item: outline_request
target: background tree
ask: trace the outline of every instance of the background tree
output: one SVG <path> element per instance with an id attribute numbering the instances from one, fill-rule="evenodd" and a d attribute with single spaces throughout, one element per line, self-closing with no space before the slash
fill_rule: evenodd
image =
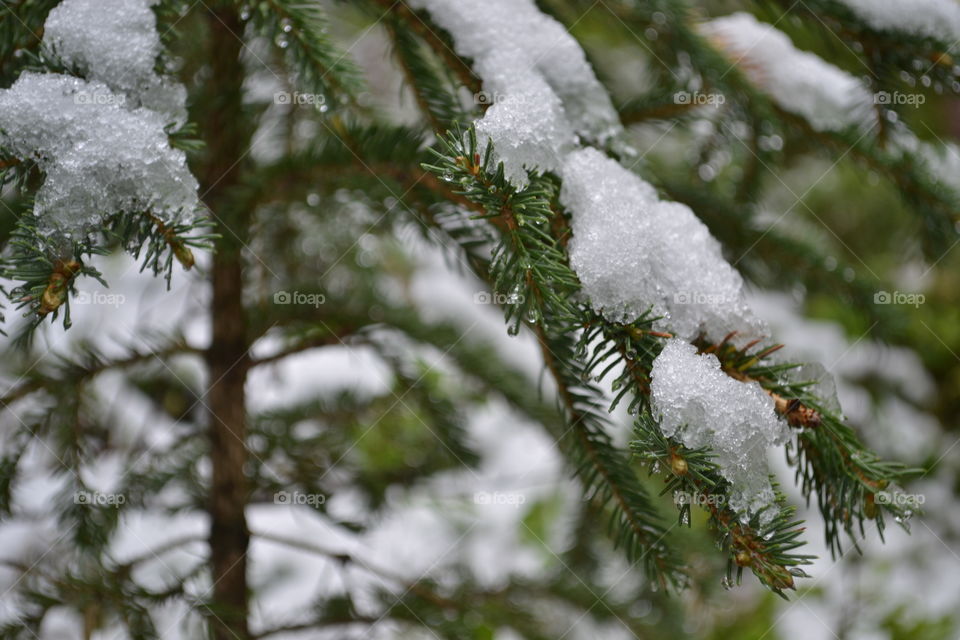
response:
<path id="1" fill-rule="evenodd" d="M 549 0 L 516 3 L 231 1 L 4 0 L 0 11 L 0 158 L 6 307 L 0 507 L 7 539 L 3 637 L 512 637 L 768 637 L 788 633 L 797 609 L 770 596 L 799 590 L 805 609 L 836 636 L 953 637 L 951 555 L 958 341 L 954 278 L 958 151 L 950 142 L 958 81 L 951 50 L 960 35 L 960 11 L 947 1 L 865 8 L 859 1 L 708 3 Z M 680 329 L 684 290 L 666 291 L 665 305 L 616 319 L 592 287 L 577 193 L 594 195 L 597 209 L 643 178 L 655 203 L 683 202 L 704 222 L 751 289 L 748 300 L 779 342 L 700 324 L 689 363 L 713 353 L 720 365 L 714 387 L 693 376 L 707 418 L 728 409 L 761 434 L 740 396 L 755 382 L 791 433 L 771 470 L 780 481 L 775 505 L 739 510 L 722 438 L 706 449 L 669 430 L 655 362 Z M 658 273 L 697 283 L 696 256 L 653 243 L 635 250 Z M 580 129 L 556 146 L 542 117 L 559 113 Z M 796 365 L 813 359 L 837 373 L 844 417 L 821 370 Z M 922 502 L 928 514 L 909 541 L 890 522 L 906 528 Z M 196 179 L 197 212 L 182 211 L 179 193 Z M 908 596 L 874 585 L 887 571 L 907 586 Z M 501 55 L 508 44 L 537 58 L 533 66 Z M 624 277 L 625 297 L 652 282 Z M 592 66 L 565 66 L 583 47 Z M 885 555 L 874 544 L 885 532 L 895 540 Z M 831 578 L 834 566 L 864 583 Z"/>

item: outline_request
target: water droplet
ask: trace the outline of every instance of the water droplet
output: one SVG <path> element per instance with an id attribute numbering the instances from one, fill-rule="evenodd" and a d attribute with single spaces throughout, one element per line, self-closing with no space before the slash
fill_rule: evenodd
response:
<path id="1" fill-rule="evenodd" d="M 722 578 L 721 582 L 721 586 L 726 590 L 731 590 L 734 585 L 732 579 L 727 575 Z"/>
<path id="2" fill-rule="evenodd" d="M 690 522 L 690 518 L 689 511 L 685 509 L 681 513 L 681 524 L 685 526 L 689 526 Z"/>

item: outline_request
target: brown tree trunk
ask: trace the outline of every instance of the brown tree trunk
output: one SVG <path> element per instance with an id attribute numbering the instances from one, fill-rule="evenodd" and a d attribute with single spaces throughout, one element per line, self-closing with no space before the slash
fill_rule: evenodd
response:
<path id="1" fill-rule="evenodd" d="M 243 168 L 253 126 L 246 121 L 242 108 L 242 90 L 245 72 L 240 58 L 244 28 L 233 2 L 209 2 L 208 18 L 210 75 L 199 95 L 194 112 L 207 142 L 201 161 L 201 193 L 216 222 L 218 234 L 212 268 L 212 338 L 207 357 L 209 384 L 206 400 L 209 416 L 209 437 L 212 474 L 208 508 L 211 522 L 209 535 L 210 563 L 213 583 L 210 616 L 211 636 L 217 640 L 245 640 L 249 639 L 246 564 L 249 536 L 245 513 L 249 490 L 245 470 L 248 453 L 246 445 L 245 384 L 249 365 L 248 340 L 243 302 L 243 245 L 249 228 L 250 211 L 237 210 L 230 195 Z"/>
<path id="2" fill-rule="evenodd" d="M 214 257 L 212 310 L 213 324 L 213 338 L 208 357 L 210 384 L 207 399 L 210 415 L 209 433 L 212 476 L 209 510 L 211 521 L 209 538 L 213 583 L 213 602 L 211 622 L 216 640 L 248 639 L 247 613 L 246 554 L 250 540 L 245 515 L 248 491 L 244 470 L 247 461 L 244 387 L 249 364 L 243 319 L 241 266 L 237 254 L 219 253 Z"/>

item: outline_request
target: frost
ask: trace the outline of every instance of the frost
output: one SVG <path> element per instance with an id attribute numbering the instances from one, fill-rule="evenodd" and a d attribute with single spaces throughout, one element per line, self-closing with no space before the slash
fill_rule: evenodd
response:
<path id="1" fill-rule="evenodd" d="M 569 245 L 571 263 L 592 305 L 612 321 L 631 321 L 652 307 L 654 315 L 663 316 L 656 327 L 691 341 L 703 332 L 710 340 L 719 341 L 732 330 L 738 330 L 743 338 L 765 335 L 763 327 L 750 311 L 744 299 L 742 278 L 722 257 L 720 245 L 688 207 L 680 203 L 659 200 L 652 186 L 599 151 L 587 148 L 569 154 L 564 164 L 561 203 L 572 212 L 573 236 Z"/>
<path id="2" fill-rule="evenodd" d="M 35 212 L 49 230 L 58 229 L 67 233 L 82 232 L 111 214 L 150 211 L 168 222 L 192 211 L 198 206 L 197 183 L 187 167 L 184 153 L 170 146 L 165 126 L 186 122 L 185 89 L 154 72 L 161 47 L 151 0 L 64 0 L 51 11 L 44 25 L 43 46 L 46 52 L 59 58 L 70 69 L 82 75 L 84 79 L 65 75 L 24 72 L 11 88 L 0 91 L 0 145 L 24 161 L 35 161 L 46 175 L 36 197 Z"/>
<path id="3" fill-rule="evenodd" d="M 89 82 L 65 75 L 24 72 L 10 89 L 0 91 L 0 144 L 21 159 L 36 161 L 47 177 L 36 195 L 35 211 L 47 223 L 71 232 L 100 221 L 101 217 L 112 213 L 151 210 L 168 219 L 197 205 L 197 184 L 187 167 L 184 153 L 170 147 L 164 128 L 165 120 L 161 115 L 146 108 L 128 110 L 123 105 L 124 100 L 101 83 Z"/>
<path id="4" fill-rule="evenodd" d="M 784 444 L 790 437 L 789 427 L 774 413 L 774 402 L 756 382 L 744 383 L 731 378 L 722 371 L 718 359 L 712 354 L 698 355 L 695 347 L 679 340 L 669 340 L 652 367 L 651 400 L 654 413 L 661 417 L 660 428 L 666 437 L 676 437 L 688 448 L 709 447 L 713 452 L 721 473 L 731 484 L 729 508 L 744 516 L 752 515 L 775 503 L 775 494 L 770 483 L 766 455 L 768 447 Z M 775 514 L 774 508 L 761 513 L 761 523 L 769 522 Z"/>
<path id="5" fill-rule="evenodd" d="M 772 26 L 758 21 L 750 14 L 740 12 L 703 23 L 700 28 L 756 85 L 766 91 L 781 108 L 803 117 L 817 130 L 836 130 L 851 126 L 870 126 L 873 116 L 873 96 L 857 78 L 811 54 L 797 49 L 786 35 Z"/>
<path id="6" fill-rule="evenodd" d="M 156 28 L 156 18 L 150 7 L 156 0 L 64 0 L 51 11 L 44 25 L 43 45 L 46 50 L 60 58 L 68 67 L 80 73 L 85 79 L 100 82 L 129 98 L 132 106 L 144 106 L 167 115 L 171 121 L 181 123 L 186 120 L 185 104 L 186 92 L 181 85 L 164 80 L 154 70 L 162 47 Z"/>
<path id="7" fill-rule="evenodd" d="M 862 20 L 876 30 L 901 32 L 923 37 L 932 37 L 951 44 L 960 37 L 960 5 L 954 0 L 840 0 Z"/>
<path id="8" fill-rule="evenodd" d="M 606 91 L 596 78 L 579 45 L 560 23 L 540 12 L 532 0 L 487 0 L 483 3 L 465 2 L 461 0 L 412 0 L 411 6 L 428 10 L 435 22 L 452 34 L 458 54 L 472 60 L 474 68 L 483 81 L 484 91 L 475 98 L 491 105 L 477 125 L 477 132 L 490 138 L 511 182 L 518 185 L 526 184 L 525 168 L 543 171 L 558 171 L 564 155 L 576 148 L 579 139 L 602 143 L 621 131 L 619 120 Z"/>

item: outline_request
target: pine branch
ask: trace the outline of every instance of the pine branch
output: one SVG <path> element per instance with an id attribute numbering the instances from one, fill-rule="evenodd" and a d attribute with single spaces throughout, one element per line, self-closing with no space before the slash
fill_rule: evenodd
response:
<path id="1" fill-rule="evenodd" d="M 607 434 L 608 424 L 599 389 L 587 383 L 589 374 L 574 357 L 575 341 L 568 334 L 575 329 L 578 311 L 571 298 L 580 285 L 559 242 L 551 234 L 556 216 L 550 204 L 557 192 L 550 180 L 531 174 L 529 187 L 519 191 L 504 178 L 502 163 L 492 170 L 492 145 L 488 145 L 483 154 L 479 153 L 475 131 L 441 138 L 441 151 L 433 151 L 439 163 L 423 166 L 454 187 L 456 193 L 484 209 L 484 218 L 502 230 L 502 240 L 493 253 L 488 274 L 494 290 L 509 296 L 505 311 L 509 332 L 515 335 L 526 322 L 532 325 L 547 367 L 558 387 L 561 406 L 573 433 L 578 472 L 589 493 L 613 509 L 611 528 L 616 542 L 623 547 L 630 561 L 643 561 L 645 572 L 653 583 L 679 585 L 678 563 L 662 539 L 667 535 L 659 526 L 657 513 L 623 456 L 613 446 Z"/>
<path id="2" fill-rule="evenodd" d="M 357 95 L 362 87 L 361 75 L 347 54 L 336 49 L 329 34 L 329 26 L 321 5 L 300 0 L 267 0 L 255 3 L 247 10 L 249 18 L 256 30 L 271 40 L 285 54 L 289 67 L 297 72 L 297 85 L 301 90 L 323 96 L 326 107 L 335 108 L 340 105 L 357 105 Z"/>
<path id="3" fill-rule="evenodd" d="M 809 577 L 800 567 L 809 563 L 813 556 L 794 554 L 794 550 L 804 544 L 800 537 L 804 530 L 793 518 L 795 508 L 785 506 L 785 497 L 777 490 L 776 506 L 767 507 L 778 512 L 768 524 L 760 525 L 761 510 L 747 520 L 727 507 L 725 482 L 707 449 L 689 449 L 673 439 L 665 438 L 649 413 L 645 411 L 638 417 L 635 429 L 636 440 L 630 444 L 638 457 L 650 463 L 652 472 L 664 475 L 665 485 L 662 493 L 673 493 L 680 523 L 690 525 L 690 507 L 694 502 L 708 511 L 720 545 L 728 552 L 727 575 L 724 582 L 726 587 L 732 586 L 731 573 L 735 566 L 737 572 L 736 581 L 740 583 L 743 569 L 749 567 L 761 582 L 785 599 L 784 590 L 795 589 L 794 577 Z"/>
<path id="4" fill-rule="evenodd" d="M 481 84 L 479 79 L 468 62 L 456 54 L 452 40 L 446 32 L 432 22 L 427 14 L 423 12 L 416 12 L 410 8 L 404 0 L 369 0 L 374 4 L 391 12 L 406 24 L 408 30 L 418 35 L 444 64 L 444 66 L 454 72 L 462 85 L 468 88 L 474 95 L 481 91 Z"/>
<path id="5" fill-rule="evenodd" d="M 395 19 L 387 22 L 393 42 L 396 56 L 422 112 L 430 120 L 433 131 L 446 132 L 455 125 L 466 122 L 466 117 L 457 99 L 455 88 L 450 79 L 441 77 L 442 70 L 437 69 L 435 64 L 425 54 L 422 43 L 406 25 L 402 20 Z M 448 67 L 442 68 L 449 73 Z"/>
<path id="6" fill-rule="evenodd" d="M 811 389 L 815 381 L 789 381 L 788 373 L 799 365 L 776 363 L 768 358 L 779 346 L 766 347 L 755 353 L 749 353 L 754 343 L 738 349 L 728 342 L 729 338 L 720 344 L 699 343 L 700 350 L 717 356 L 724 371 L 733 378 L 745 382 L 757 382 L 774 399 L 776 411 L 798 430 L 794 455 L 788 455 L 788 461 L 797 468 L 797 476 L 801 489 L 808 500 L 814 492 L 826 525 L 826 538 L 835 556 L 842 552 L 841 530 L 847 534 L 856 546 L 855 525 L 863 535 L 864 520 L 875 520 L 881 536 L 884 528 L 884 510 L 906 529 L 913 512 L 909 506 L 892 501 L 878 502 L 874 496 L 891 485 L 898 484 L 921 470 L 907 468 L 901 464 L 882 461 L 861 443 L 853 430 L 842 422 L 825 404 L 825 399 L 813 396 Z"/>

